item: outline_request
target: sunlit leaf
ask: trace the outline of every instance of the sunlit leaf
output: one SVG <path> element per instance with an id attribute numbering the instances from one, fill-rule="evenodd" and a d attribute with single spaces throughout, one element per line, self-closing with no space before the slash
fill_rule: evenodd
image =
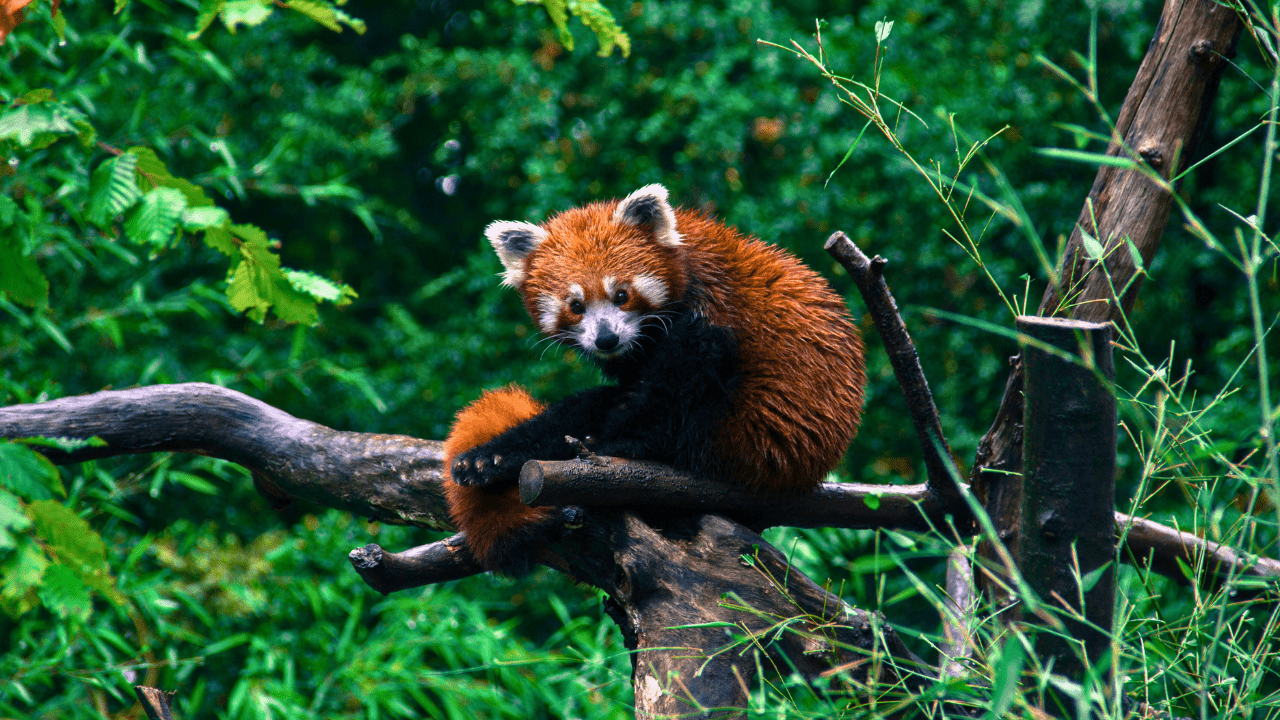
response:
<path id="1" fill-rule="evenodd" d="M 340 307 L 346 306 L 358 296 L 350 286 L 333 282 L 316 274 L 305 271 L 285 269 L 284 272 L 290 283 L 294 288 L 319 300 L 331 302 Z"/>
<path id="2" fill-rule="evenodd" d="M 139 202 L 125 215 L 124 230 L 127 236 L 135 242 L 160 248 L 166 247 L 172 239 L 187 206 L 186 196 L 177 189 L 166 187 L 157 187 L 144 194 Z"/>
<path id="3" fill-rule="evenodd" d="M 0 441 L 0 485 L 29 500 L 49 500 L 57 494 L 65 497 L 65 491 L 58 469 L 44 456 L 19 443 Z"/>
<path id="4" fill-rule="evenodd" d="M 92 605 L 89 589 L 74 570 L 63 565 L 53 564 L 46 569 L 37 592 L 40 599 L 47 608 L 62 617 L 76 617 L 83 620 L 88 618 L 92 610 Z"/>
<path id="5" fill-rule="evenodd" d="M 9 550 L 18 547 L 18 539 L 12 533 L 23 531 L 31 525 L 31 521 L 26 515 L 21 506 L 19 499 L 9 492 L 0 489 L 0 551 Z"/>
<path id="6" fill-rule="evenodd" d="M 230 32 L 234 33 L 238 27 L 242 25 L 250 27 L 263 23 L 274 11 L 273 5 L 267 0 L 226 0 L 222 6 L 220 16 L 224 24 Z"/>
<path id="7" fill-rule="evenodd" d="M 100 227 L 107 227 L 112 220 L 137 202 L 141 195 L 134 176 L 138 160 L 136 155 L 124 154 L 105 161 L 95 170 L 90 182 L 88 203 L 86 209 L 86 219 Z"/>

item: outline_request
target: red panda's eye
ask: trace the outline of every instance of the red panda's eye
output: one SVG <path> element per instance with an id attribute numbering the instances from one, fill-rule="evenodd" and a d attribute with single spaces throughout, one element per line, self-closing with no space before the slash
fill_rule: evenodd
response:
<path id="1" fill-rule="evenodd" d="M 624 304 L 629 300 L 629 296 L 626 290 L 620 289 L 615 293 L 613 300 L 616 305 L 620 305 Z"/>
<path id="2" fill-rule="evenodd" d="M 585 309 L 582 302 L 576 299 L 569 302 L 569 307 L 570 311 L 575 314 L 580 315 L 584 312 Z"/>

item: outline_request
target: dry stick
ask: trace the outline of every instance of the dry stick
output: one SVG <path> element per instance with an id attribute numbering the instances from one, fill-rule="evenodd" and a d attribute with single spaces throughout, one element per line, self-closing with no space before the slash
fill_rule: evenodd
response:
<path id="1" fill-rule="evenodd" d="M 157 688 L 138 685 L 134 687 L 135 693 L 146 715 L 149 720 L 173 720 L 171 705 L 171 699 L 175 693 L 161 690 Z"/>
<path id="2" fill-rule="evenodd" d="M 1157 31 L 1118 114 L 1114 138 L 1106 155 L 1138 158 L 1167 181 L 1188 165 L 1201 136 L 1227 59 L 1234 56 L 1242 25 L 1232 9 L 1207 0 L 1166 0 Z M 1131 310 L 1143 280 L 1126 245 L 1131 242 L 1141 255 L 1144 267 L 1151 267 L 1174 203 L 1171 194 L 1138 171 L 1102 164 L 1065 249 L 1061 276 L 1047 288 L 1037 314 L 1060 315 L 1096 322 L 1115 322 Z M 998 412 L 989 431 L 980 441 L 971 473 L 971 484 L 1011 552 L 1017 553 L 1016 527 L 1021 510 L 1020 477 L 1022 470 L 1022 367 L 1014 362 Z M 1105 267 L 1090 258 L 1084 246 L 1085 234 L 1106 246 Z M 985 542 L 978 548 L 982 556 L 995 558 Z M 1112 290 L 1125 292 L 1117 307 Z"/>
<path id="3" fill-rule="evenodd" d="M 903 393 L 920 443 L 926 468 L 928 487 L 937 495 L 948 512 L 954 515 L 958 529 L 966 530 L 974 524 L 964 493 L 952 466 L 949 447 L 943 434 L 936 407 L 916 351 L 883 276 L 883 269 L 888 262 L 878 256 L 870 260 L 843 232 L 837 231 L 830 236 L 823 247 L 844 267 L 858 287 L 884 345 Z"/>
<path id="4" fill-rule="evenodd" d="M 971 657 L 973 648 L 972 629 L 977 604 L 972 566 L 965 547 L 957 546 L 950 551 L 945 579 L 946 596 L 942 614 L 944 641 L 940 649 L 942 674 L 951 677 L 963 677 L 967 672 L 964 661 Z"/>

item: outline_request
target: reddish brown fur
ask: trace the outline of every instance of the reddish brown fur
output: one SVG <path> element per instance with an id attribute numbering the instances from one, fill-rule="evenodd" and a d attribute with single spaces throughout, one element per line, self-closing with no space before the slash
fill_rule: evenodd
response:
<path id="1" fill-rule="evenodd" d="M 822 278 L 790 254 L 693 211 L 676 210 L 677 230 L 684 237 L 682 246 L 660 247 L 642 227 L 616 223 L 611 219 L 618 202 L 596 203 L 559 214 L 542 225 L 550 236 L 529 255 L 527 276 L 519 289 L 532 316 L 538 318 L 537 298 L 544 293 L 560 294 L 570 282 L 594 288 L 605 275 L 625 279 L 641 273 L 655 274 L 668 284 L 670 300 L 682 297 L 691 277 L 700 279 L 708 299 L 702 309 L 713 324 L 732 328 L 739 343 L 739 373 L 744 380 L 718 433 L 718 454 L 734 476 L 753 487 L 798 491 L 813 490 L 840 460 L 859 423 L 864 397 L 865 369 L 862 342 L 843 302 Z"/>
<path id="2" fill-rule="evenodd" d="M 477 487 L 468 487 L 455 484 L 450 480 L 444 487 L 452 518 L 458 529 L 466 533 L 468 545 L 477 558 L 487 558 L 495 542 L 515 529 L 547 519 L 554 511 L 549 508 L 532 508 L 520 502 L 518 485 L 496 493 Z M 487 391 L 477 400 L 459 412 L 445 442 L 445 462 L 446 475 L 459 454 L 486 442 L 519 423 L 540 413 L 544 407 L 522 388 L 511 385 L 500 389 Z"/>

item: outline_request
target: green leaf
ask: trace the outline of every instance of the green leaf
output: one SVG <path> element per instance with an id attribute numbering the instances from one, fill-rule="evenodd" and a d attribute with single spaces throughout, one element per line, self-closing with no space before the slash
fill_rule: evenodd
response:
<path id="1" fill-rule="evenodd" d="M 65 17 L 60 8 L 51 16 L 51 24 L 60 41 L 65 43 L 66 39 L 66 31 L 67 25 Z"/>
<path id="2" fill-rule="evenodd" d="M 226 3 L 226 0 L 202 0 L 196 19 L 195 25 L 195 29 L 187 35 L 187 40 L 196 40 L 208 28 L 221 12 Z"/>
<path id="3" fill-rule="evenodd" d="M 864 496 L 863 501 L 866 506 L 867 507 L 872 510 L 877 510 L 881 504 L 881 495 L 869 494 Z"/>
<path id="4" fill-rule="evenodd" d="M 1036 148 L 1037 153 L 1047 157 L 1092 165 L 1104 165 L 1131 169 L 1137 167 L 1137 163 L 1131 159 L 1123 157 L 1112 156 L 1100 153 L 1054 148 Z"/>
<path id="5" fill-rule="evenodd" d="M 1027 656 L 1024 647 L 1017 636 L 1009 636 L 1003 646 L 999 659 L 995 662 L 992 685 L 992 707 L 984 717 L 1003 718 L 1013 702 Z"/>
<path id="6" fill-rule="evenodd" d="M 1108 562 L 1086 574 L 1081 580 L 1081 591 L 1088 594 L 1096 586 L 1103 576 L 1105 572 L 1109 569 L 1112 563 Z"/>
<path id="7" fill-rule="evenodd" d="M 229 224 L 217 227 L 207 227 L 204 236 L 204 241 L 207 246 L 235 259 L 239 254 L 239 244 L 231 233 Z"/>
<path id="8" fill-rule="evenodd" d="M 884 43 L 890 35 L 894 25 L 894 21 L 876 21 L 874 28 L 875 37 L 878 45 Z"/>
<path id="9" fill-rule="evenodd" d="M 85 621 L 92 612 L 92 605 L 89 589 L 75 571 L 63 565 L 55 564 L 46 569 L 37 593 L 39 598 L 46 607 L 61 617 L 76 617 Z"/>
<path id="10" fill-rule="evenodd" d="M 108 443 L 96 435 L 89 438 L 49 437 L 34 436 L 30 437 L 15 438 L 11 441 L 29 447 L 48 447 L 70 452 L 88 447 L 106 447 Z"/>
<path id="11" fill-rule="evenodd" d="M 114 218 L 132 206 L 142 196 L 134 176 L 139 158 L 135 155 L 127 153 L 103 162 L 94 172 L 90 182 L 89 197 L 86 209 L 86 218 L 99 227 L 106 228 Z"/>
<path id="12" fill-rule="evenodd" d="M 240 25 L 249 27 L 256 26 L 264 22 L 274 11 L 273 5 L 267 0 L 226 0 L 223 4 L 220 14 L 222 21 L 229 31 L 234 34 Z"/>
<path id="13" fill-rule="evenodd" d="M 34 103 L 20 105 L 0 114 L 0 139 L 15 139 L 20 145 L 38 148 L 46 147 L 60 136 L 78 134 L 77 122 L 86 119 L 83 113 L 60 103 L 39 100 Z"/>
<path id="14" fill-rule="evenodd" d="M 0 237 L 0 297 L 9 296 L 15 301 L 31 307 L 41 306 L 47 303 L 49 287 L 48 282 L 33 257 L 25 255 L 18 238 L 6 233 L 4 237 Z M 0 198 L 0 217 L 4 214 L 5 207 L 3 203 L 8 198 Z M 16 204 L 9 202 L 16 210 Z"/>
<path id="15" fill-rule="evenodd" d="M 43 314 L 38 313 L 33 315 L 32 319 L 40 328 L 43 331 L 68 354 L 72 353 L 74 349 L 72 345 L 61 329 L 50 320 Z"/>
<path id="16" fill-rule="evenodd" d="M 273 253 L 270 241 L 262 230 L 252 225 L 233 225 L 230 232 L 242 241 L 238 249 L 239 263 L 234 261 L 227 293 L 228 300 L 236 311 L 245 312 L 254 321 L 263 322 L 269 309 L 274 311 L 277 317 L 286 322 L 314 324 L 318 318 L 315 300 L 293 287 L 280 268 L 280 258 Z"/>
<path id="17" fill-rule="evenodd" d="M 590 29 L 596 34 L 601 46 L 597 56 L 608 58 L 616 44 L 624 57 L 629 57 L 631 46 L 630 38 L 617 24 L 611 13 L 597 0 L 569 0 L 567 5 L 569 12 L 576 16 Z"/>
<path id="18" fill-rule="evenodd" d="M 140 202 L 126 214 L 124 225 L 125 234 L 136 243 L 162 248 L 166 247 L 174 236 L 187 205 L 186 196 L 179 190 L 168 187 L 158 187 L 143 195 Z"/>
<path id="19" fill-rule="evenodd" d="M 1101 244 L 1087 232 L 1081 229 L 1081 239 L 1083 247 L 1088 258 L 1096 262 L 1101 261 L 1105 255 L 1105 249 Z"/>
<path id="20" fill-rule="evenodd" d="M 363 34 L 366 30 L 365 23 L 346 14 L 329 3 L 318 0 L 290 0 L 286 6 L 290 9 L 296 11 L 335 32 L 342 32 L 342 23 L 350 26 L 359 34 Z"/>
<path id="21" fill-rule="evenodd" d="M 1144 262 L 1141 253 L 1131 238 L 1126 235 L 1124 239 L 1129 250 L 1133 264 L 1139 274 L 1144 272 Z"/>
<path id="22" fill-rule="evenodd" d="M 837 172 L 852 155 L 855 149 L 866 131 L 872 123 L 869 119 L 850 146 L 848 150 L 835 169 L 830 174 L 824 184 L 824 189 Z"/>
<path id="23" fill-rule="evenodd" d="M 309 295 L 318 300 L 331 302 L 340 308 L 350 304 L 359 295 L 348 285 L 335 283 L 311 272 L 285 269 L 284 273 L 293 288 Z"/>
<path id="24" fill-rule="evenodd" d="M 129 0 L 115 0 L 115 4 L 113 14 L 118 14 L 129 5 Z"/>
<path id="25" fill-rule="evenodd" d="M 17 497 L 6 491 L 0 489 L 0 551 L 11 550 L 18 547 L 18 539 L 11 533 L 25 531 L 32 523 L 22 509 L 21 503 Z"/>
<path id="26" fill-rule="evenodd" d="M 188 206 L 194 208 L 213 207 L 215 202 L 207 196 L 203 188 L 185 179 L 173 176 L 164 163 L 150 147 L 130 147 L 127 153 L 138 158 L 137 170 L 139 187 L 147 189 L 161 187 L 177 189 L 184 195 Z"/>
<path id="27" fill-rule="evenodd" d="M 184 228 L 190 230 L 217 228 L 223 228 L 229 225 L 230 221 L 229 215 L 224 209 L 217 207 L 200 207 L 192 208 L 188 207 L 181 215 L 181 222 Z"/>
<path id="28" fill-rule="evenodd" d="M 16 618 L 39 604 L 36 591 L 50 562 L 36 543 L 27 543 L 19 547 L 17 551 L 0 562 L 0 608 L 12 618 Z"/>
<path id="29" fill-rule="evenodd" d="M 27 506 L 27 515 L 34 521 L 36 535 L 45 541 L 48 549 L 58 562 L 79 571 L 98 571 L 106 568 L 104 541 L 89 525 L 86 521 L 69 508 L 54 500 L 37 500 Z"/>
<path id="30" fill-rule="evenodd" d="M 48 500 L 56 494 L 62 496 L 67 495 L 58 470 L 49 460 L 42 455 L 21 444 L 10 442 L 0 442 L 0 485 L 29 500 Z"/>

